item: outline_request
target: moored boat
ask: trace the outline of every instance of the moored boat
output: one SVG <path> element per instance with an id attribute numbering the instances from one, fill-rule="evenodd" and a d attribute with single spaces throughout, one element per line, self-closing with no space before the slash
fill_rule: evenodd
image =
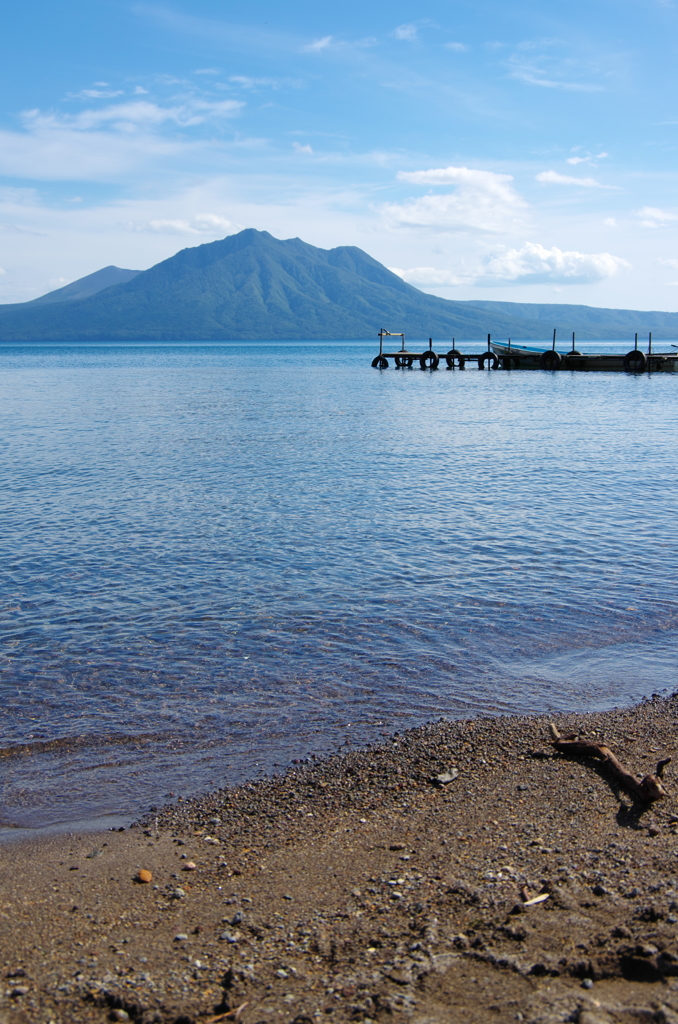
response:
<path id="1" fill-rule="evenodd" d="M 596 371 L 640 373 L 651 372 L 678 372 L 678 351 L 668 352 L 644 352 L 636 347 L 625 354 L 607 353 L 596 353 L 586 354 L 573 349 L 564 353 L 559 352 L 554 348 L 544 349 L 515 345 L 509 342 L 505 344 L 492 341 L 490 346 L 499 359 L 502 368 L 506 369 Z"/>

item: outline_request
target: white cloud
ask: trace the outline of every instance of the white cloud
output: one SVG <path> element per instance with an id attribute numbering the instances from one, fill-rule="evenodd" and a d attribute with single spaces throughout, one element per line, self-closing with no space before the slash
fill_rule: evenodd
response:
<path id="1" fill-rule="evenodd" d="M 612 227 L 618 227 L 617 222 L 615 218 L 609 217 L 610 218 L 605 218 L 603 222 L 605 226 Z"/>
<path id="2" fill-rule="evenodd" d="M 402 24 L 395 29 L 393 34 L 396 39 L 410 41 L 415 41 L 417 38 L 417 29 L 415 25 L 411 24 Z"/>
<path id="3" fill-rule="evenodd" d="M 462 52 L 468 50 L 468 45 L 458 42 L 449 42 L 444 44 L 444 48 L 457 52 Z"/>
<path id="4" fill-rule="evenodd" d="M 573 185 L 590 188 L 592 187 L 597 188 L 612 189 L 616 186 L 605 185 L 590 177 L 584 178 L 579 178 L 560 174 L 553 170 L 549 170 L 536 174 L 536 180 L 541 183 L 547 183 Z"/>
<path id="5" fill-rule="evenodd" d="M 505 250 L 487 258 L 461 275 L 450 270 L 427 267 L 416 267 L 405 270 L 394 267 L 389 268 L 409 283 L 423 288 L 452 287 L 463 285 L 474 285 L 483 287 L 531 284 L 565 285 L 593 283 L 610 278 L 630 266 L 625 260 L 607 253 L 586 254 L 575 251 L 563 251 L 556 247 L 548 249 L 539 244 L 527 242 L 519 249 L 513 248 Z"/>
<path id="6" fill-rule="evenodd" d="M 292 144 L 293 148 L 299 153 L 312 154 L 313 150 L 310 144 L 303 145 L 295 141 Z"/>
<path id="7" fill-rule="evenodd" d="M 451 185 L 457 187 L 453 193 L 427 195 L 401 203 L 384 204 L 381 209 L 385 221 L 392 226 L 432 227 L 443 231 L 464 230 L 502 233 L 520 227 L 524 221 L 527 204 L 511 185 L 512 176 L 481 170 L 452 166 L 445 168 L 398 173 L 398 180 L 419 185 Z"/>
<path id="8" fill-rule="evenodd" d="M 5 275 L 6 275 L 6 271 L 5 269 L 0 267 L 0 276 Z"/>
<path id="9" fill-rule="evenodd" d="M 332 44 L 333 36 L 329 35 L 318 39 L 302 48 L 306 52 L 319 52 L 327 48 Z"/>
<path id="10" fill-rule="evenodd" d="M 678 269 L 678 259 L 666 259 L 658 258 L 655 262 L 661 265 L 669 267 L 673 269 Z"/>
<path id="11" fill-rule="evenodd" d="M 548 249 L 539 244 L 527 242 L 519 249 L 511 249 L 490 258 L 486 261 L 476 281 L 479 285 L 495 285 L 503 283 L 544 283 L 571 284 L 592 283 L 613 277 L 620 271 L 630 267 L 627 261 L 608 253 L 587 254 L 574 251 L 563 251 L 556 247 Z"/>
<path id="12" fill-rule="evenodd" d="M 466 283 L 468 279 L 460 277 L 451 271 L 437 269 L 430 267 L 417 267 L 406 270 L 391 266 L 389 269 L 407 282 L 416 286 L 428 287 L 443 286 L 457 286 Z"/>
<path id="13" fill-rule="evenodd" d="M 137 95 L 147 95 L 149 91 L 141 86 L 137 85 L 134 90 L 134 94 Z"/>
<path id="14" fill-rule="evenodd" d="M 646 227 L 655 228 L 664 226 L 673 221 L 678 220 L 678 216 L 670 212 L 654 207 L 645 206 L 636 211 L 636 215 L 641 218 L 641 225 Z"/>
<path id="15" fill-rule="evenodd" d="M 210 68 L 195 69 L 194 74 L 199 75 L 218 75 L 221 73 L 219 68 L 208 67 Z"/>

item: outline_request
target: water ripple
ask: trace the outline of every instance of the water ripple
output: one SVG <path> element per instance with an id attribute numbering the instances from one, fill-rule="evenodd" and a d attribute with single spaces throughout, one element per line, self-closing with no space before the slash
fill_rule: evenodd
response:
<path id="1" fill-rule="evenodd" d="M 0 611 L 1 822 L 28 828 L 91 818 L 128 817 L 174 793 L 187 794 L 273 768 L 291 759 L 377 738 L 383 732 L 443 715 L 613 706 L 675 684 L 678 634 L 675 440 L 678 378 L 590 374 L 372 372 L 368 346 L 250 345 L 4 346 L 0 354 L 3 584 Z"/>

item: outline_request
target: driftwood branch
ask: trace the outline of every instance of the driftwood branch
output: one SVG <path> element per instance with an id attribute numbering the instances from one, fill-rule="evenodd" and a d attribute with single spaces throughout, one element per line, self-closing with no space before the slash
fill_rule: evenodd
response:
<path id="1" fill-rule="evenodd" d="M 605 744 L 598 744 L 579 739 L 577 734 L 562 735 L 551 722 L 550 727 L 553 738 L 554 749 L 566 754 L 589 756 L 601 760 L 624 787 L 644 803 L 652 803 L 664 798 L 667 794 L 661 781 L 664 769 L 671 761 L 671 757 L 659 760 L 655 775 L 647 775 L 640 779 L 625 769 L 612 751 Z"/>

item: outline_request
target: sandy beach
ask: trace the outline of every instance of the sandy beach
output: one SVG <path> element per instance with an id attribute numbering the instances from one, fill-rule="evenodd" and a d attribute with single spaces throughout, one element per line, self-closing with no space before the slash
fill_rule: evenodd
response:
<path id="1" fill-rule="evenodd" d="M 168 806 L 125 830 L 10 844 L 0 849 L 2 890 L 0 1023 L 39 1024 L 117 1020 L 181 1024 L 335 1021 L 472 1022 L 678 1022 L 678 845 L 672 765 L 666 771 L 667 798 L 648 807 L 638 806 L 598 761 L 554 752 L 546 717 L 511 717 L 431 724 L 394 737 L 381 745 L 295 766 L 285 775 Z M 556 725 L 610 746 L 638 776 L 653 772 L 659 759 L 675 755 L 678 697 L 654 698 L 634 708 L 597 714 L 559 716 Z M 140 869 L 153 875 L 148 882 L 137 881 Z"/>

